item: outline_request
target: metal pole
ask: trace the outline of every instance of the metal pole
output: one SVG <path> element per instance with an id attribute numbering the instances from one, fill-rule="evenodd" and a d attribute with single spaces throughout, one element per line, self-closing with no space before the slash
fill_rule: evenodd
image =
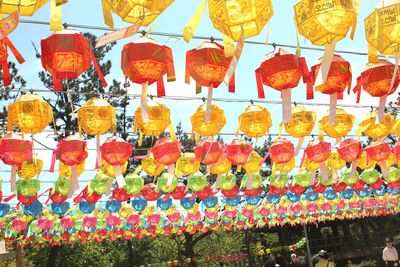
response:
<path id="1" fill-rule="evenodd" d="M 303 228 L 303 229 L 306 240 L 307 255 L 308 259 L 309 267 L 313 267 L 313 264 L 312 259 L 310 246 L 309 241 L 306 225 L 304 223 Z"/>

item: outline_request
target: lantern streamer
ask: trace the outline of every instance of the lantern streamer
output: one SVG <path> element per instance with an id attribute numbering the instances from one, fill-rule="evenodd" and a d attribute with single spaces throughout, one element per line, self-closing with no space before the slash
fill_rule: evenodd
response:
<path id="1" fill-rule="evenodd" d="M 62 20 L 62 13 L 61 6 L 59 5 L 57 5 L 57 0 L 51 0 L 50 19 L 50 30 L 53 31 L 60 31 L 63 29 Z"/>
<path id="2" fill-rule="evenodd" d="M 213 91 L 213 85 L 210 85 L 208 89 L 208 91 L 207 101 L 206 108 L 205 121 L 206 123 L 210 120 L 211 110 L 212 99 Z"/>
<path id="3" fill-rule="evenodd" d="M 224 34 L 222 34 L 223 38 L 223 42 L 224 46 L 225 57 L 231 57 L 233 56 L 235 52 L 235 48 L 233 39 L 228 36 Z"/>
<path id="4" fill-rule="evenodd" d="M 120 165 L 117 165 L 113 166 L 113 168 L 116 180 L 117 183 L 119 188 L 123 188 L 126 185 L 125 180 L 121 172 L 121 167 Z"/>
<path id="5" fill-rule="evenodd" d="M 11 192 L 15 192 L 16 190 L 16 165 L 12 165 L 11 170 L 10 182 L 11 186 Z"/>
<path id="6" fill-rule="evenodd" d="M 331 125 L 335 124 L 336 118 L 336 109 L 338 93 L 334 93 L 330 95 L 330 107 L 329 114 L 330 112 L 329 119 L 329 125 Z"/>
<path id="7" fill-rule="evenodd" d="M 114 24 L 112 16 L 110 3 L 106 0 L 102 0 L 102 7 L 104 20 L 105 24 L 111 28 L 112 29 L 114 28 Z"/>
<path id="8" fill-rule="evenodd" d="M 205 11 L 206 5 L 206 0 L 202 0 L 201 4 L 200 5 L 196 10 L 193 16 L 189 22 L 184 28 L 183 35 L 183 39 L 187 42 L 189 42 L 193 36 Z"/>
<path id="9" fill-rule="evenodd" d="M 142 87 L 141 101 L 141 106 L 142 118 L 145 124 L 149 122 L 149 118 L 147 106 L 147 101 L 148 87 L 148 83 L 147 81 L 142 84 Z"/>
<path id="10" fill-rule="evenodd" d="M 281 92 L 282 104 L 282 118 L 284 123 L 286 123 L 290 121 L 291 119 L 291 89 L 286 89 Z"/>
<path id="11" fill-rule="evenodd" d="M 327 44 L 325 47 L 325 49 L 322 62 L 321 64 L 321 68 L 318 74 L 315 85 L 318 86 L 325 83 L 329 73 L 330 68 L 333 58 L 335 50 L 335 43 L 331 43 L 333 44 Z"/>

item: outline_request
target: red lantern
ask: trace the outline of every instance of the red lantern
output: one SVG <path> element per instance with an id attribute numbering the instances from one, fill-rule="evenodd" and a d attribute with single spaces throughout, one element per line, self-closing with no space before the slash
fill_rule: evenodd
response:
<path id="1" fill-rule="evenodd" d="M 397 161 L 400 161 L 400 141 L 396 143 L 393 147 L 393 152 L 394 156 Z"/>
<path id="2" fill-rule="evenodd" d="M 312 86 L 315 86 L 315 90 L 319 91 L 322 93 L 330 95 L 330 122 L 332 125 L 335 121 L 336 115 L 336 107 L 337 99 L 343 99 L 343 92 L 348 88 L 350 89 L 352 81 L 352 75 L 351 70 L 350 63 L 345 60 L 339 55 L 334 55 L 328 72 L 324 78 L 324 70 L 321 69 L 323 58 L 320 59 L 318 64 L 313 66 L 310 71 L 311 76 L 308 82 L 308 89 L 307 99 L 313 99 Z"/>
<path id="3" fill-rule="evenodd" d="M 4 136 L 0 141 L 0 158 L 4 163 L 4 164 L 12 166 L 11 173 L 11 191 L 15 193 L 16 187 L 16 165 L 21 165 L 24 161 L 28 161 L 32 159 L 32 143 L 27 140 L 23 140 L 22 135 L 11 133 Z"/>
<path id="4" fill-rule="evenodd" d="M 20 64 L 24 63 L 26 61 L 25 60 L 12 43 L 8 38 L 9 37 L 3 37 L 0 41 L 0 64 L 2 68 L 3 74 L 2 72 L 3 82 L 3 86 L 8 86 L 11 84 L 11 80 L 9 71 L 8 62 L 8 49 L 9 47 L 11 51 Z"/>
<path id="5" fill-rule="evenodd" d="M 168 47 L 146 37 L 142 37 L 132 42 L 127 44 L 123 47 L 122 54 L 122 60 L 121 67 L 125 76 L 129 77 L 132 82 L 142 84 L 144 90 L 147 96 L 147 86 L 157 82 L 157 95 L 160 97 L 165 95 L 165 91 L 163 77 L 166 73 L 168 81 L 175 81 L 175 75 L 174 64 L 172 54 L 172 50 Z"/>
<path id="6" fill-rule="evenodd" d="M 272 185 L 270 185 L 269 190 L 269 192 L 273 193 L 271 194 L 281 195 L 285 194 L 287 192 L 288 188 L 285 187 L 281 188 L 276 187 Z"/>
<path id="7" fill-rule="evenodd" d="M 383 178 L 386 178 L 388 173 L 388 169 L 385 161 L 389 156 L 391 152 L 390 146 L 389 143 L 384 142 L 380 141 L 374 141 L 364 150 L 366 150 L 367 158 L 376 161 L 379 165 L 380 166 Z"/>
<path id="8" fill-rule="evenodd" d="M 121 172 L 121 165 L 124 165 L 127 160 L 132 156 L 133 151 L 133 147 L 132 143 L 129 143 L 119 137 L 114 136 L 109 138 L 104 142 L 100 148 L 101 152 L 101 156 L 103 160 L 104 160 L 109 164 L 113 166 L 114 171 L 118 187 L 122 188 L 125 184 L 125 182 Z"/>
<path id="9" fill-rule="evenodd" d="M 271 145 L 269 153 L 272 161 L 277 164 L 284 164 L 289 162 L 294 156 L 294 145 L 289 140 L 285 139 L 278 139 Z"/>
<path id="10" fill-rule="evenodd" d="M 259 189 L 254 189 L 246 188 L 244 191 L 244 196 L 253 197 L 254 197 L 259 195 L 261 191 L 261 187 L 257 188 Z"/>
<path id="11" fill-rule="evenodd" d="M 325 191 L 326 187 L 326 186 L 321 183 L 318 182 L 312 186 L 313 191 L 317 193 L 323 193 Z"/>
<path id="12" fill-rule="evenodd" d="M 211 104 L 213 89 L 218 87 L 223 81 L 233 57 L 225 57 L 224 47 L 216 42 L 203 42 L 200 46 L 187 52 L 186 55 L 186 61 L 185 82 L 190 85 L 190 76 L 196 81 L 196 92 L 201 92 L 201 87 L 204 86 L 208 87 L 208 95 L 205 119 L 207 123 L 210 117 Z M 229 92 L 235 92 L 235 79 L 233 74 L 229 84 Z"/>
<path id="13" fill-rule="evenodd" d="M 41 40 L 41 57 L 42 65 L 46 71 L 53 75 L 53 85 L 55 91 L 63 91 L 61 80 L 66 79 L 75 79 L 88 69 L 90 68 L 92 61 L 104 88 L 107 84 L 102 73 L 91 48 L 90 41 L 81 34 L 71 31 L 63 31 L 59 33 L 55 33 L 46 39 Z"/>
<path id="14" fill-rule="evenodd" d="M 341 159 L 347 162 L 352 162 L 351 173 L 352 178 L 356 173 L 357 164 L 357 160 L 360 158 L 363 150 L 361 142 L 351 138 L 347 139 L 346 139 L 341 142 L 337 151 Z"/>
<path id="15" fill-rule="evenodd" d="M 357 85 L 354 87 L 353 92 L 357 93 L 357 103 L 359 103 L 361 95 L 361 90 L 362 88 L 372 96 L 380 98 L 378 113 L 379 122 L 382 122 L 384 113 L 387 96 L 393 94 L 396 90 L 399 84 L 399 79 L 398 75 L 392 76 L 394 75 L 395 67 L 392 63 L 382 59 L 377 63 L 368 63 L 365 68 L 361 75 L 357 79 Z"/>
<path id="16" fill-rule="evenodd" d="M 289 187 L 290 191 L 291 191 L 296 194 L 301 194 L 305 192 L 306 188 L 301 186 L 297 184 L 294 184 Z"/>
<path id="17" fill-rule="evenodd" d="M 186 185 L 184 183 L 180 182 L 179 182 L 176 187 L 174 191 L 170 194 L 174 199 L 178 200 L 183 199 L 186 195 Z"/>
<path id="18" fill-rule="evenodd" d="M 142 196 L 148 201 L 154 201 L 158 199 L 162 193 L 156 192 L 156 186 L 154 183 L 150 183 L 145 185 L 141 192 Z"/>
<path id="19" fill-rule="evenodd" d="M 257 81 L 258 95 L 259 98 L 265 98 L 263 84 L 281 92 L 283 110 L 282 116 L 283 122 L 287 122 L 290 120 L 291 108 L 291 90 L 297 86 L 301 78 L 303 78 L 303 82 L 307 82 L 309 78 L 309 73 L 305 59 L 302 57 L 298 58 L 294 55 L 282 49 L 279 49 L 267 55 L 266 56 L 265 60 L 255 72 Z"/>
<path id="20" fill-rule="evenodd" d="M 50 191 L 49 199 L 54 203 L 57 204 L 61 204 L 67 200 L 68 196 L 64 196 L 60 195 L 61 194 L 57 191 L 56 191 L 53 193 Z"/>
<path id="21" fill-rule="evenodd" d="M 227 198 L 232 198 L 238 195 L 239 193 L 239 187 L 237 185 L 233 185 L 235 186 L 232 189 L 228 190 L 221 190 L 221 193 Z"/>
<path id="22" fill-rule="evenodd" d="M 238 139 L 234 139 L 231 143 L 225 147 L 226 155 L 227 159 L 233 164 L 239 166 L 244 165 L 248 160 L 253 150 L 251 145 L 246 142 L 246 141 Z"/>
<path id="23" fill-rule="evenodd" d="M 365 182 L 361 179 L 360 178 L 357 182 L 351 185 L 352 189 L 356 191 L 360 191 L 363 190 L 364 186 L 365 186 Z"/>
<path id="24" fill-rule="evenodd" d="M 199 192 L 196 193 L 197 197 L 198 197 L 203 200 L 209 197 L 214 195 L 215 194 L 211 189 L 211 187 L 208 183 L 203 190 Z"/>
<path id="25" fill-rule="evenodd" d="M 31 205 L 38 199 L 37 196 L 38 195 L 32 196 L 24 196 L 20 194 L 18 194 L 17 197 L 18 200 L 21 204 L 26 205 Z"/>
<path id="26" fill-rule="evenodd" d="M 196 157 L 197 160 L 206 165 L 211 165 L 218 162 L 223 153 L 223 148 L 221 142 L 217 141 L 211 141 L 208 139 L 202 139 L 198 145 L 194 148 L 194 153 Z"/>
<path id="27" fill-rule="evenodd" d="M 338 192 L 342 192 L 346 187 L 347 186 L 344 182 L 341 182 L 337 183 L 333 185 L 332 184 L 332 188 L 334 189 L 334 191 Z"/>
<path id="28" fill-rule="evenodd" d="M 371 189 L 376 190 L 380 189 L 384 183 L 382 178 L 380 178 L 374 183 L 369 185 Z"/>
<path id="29" fill-rule="evenodd" d="M 329 159 L 331 152 L 331 144 L 327 142 L 318 140 L 312 140 L 307 147 L 304 152 L 309 159 L 314 162 L 319 163 L 322 179 L 326 180 L 328 178 L 327 171 L 325 163 L 325 161 Z"/>
<path id="30" fill-rule="evenodd" d="M 171 165 L 175 163 L 179 158 L 181 154 L 181 145 L 180 141 L 173 140 L 170 138 L 163 138 L 156 141 L 155 145 L 151 148 L 151 152 L 153 153 L 154 159 L 157 163 L 165 165 Z"/>
<path id="31" fill-rule="evenodd" d="M 123 188 L 117 187 L 113 189 L 112 198 L 117 200 L 119 202 L 123 202 L 128 201 L 131 197 L 131 195 L 127 193 L 125 189 Z"/>

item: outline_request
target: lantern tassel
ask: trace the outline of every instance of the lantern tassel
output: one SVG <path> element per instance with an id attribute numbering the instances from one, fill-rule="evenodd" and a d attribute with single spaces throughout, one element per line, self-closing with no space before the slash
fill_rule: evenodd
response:
<path id="1" fill-rule="evenodd" d="M 161 76 L 159 80 L 157 82 L 157 97 L 162 97 L 166 95 L 165 92 L 165 87 L 163 77 Z"/>
<path id="2" fill-rule="evenodd" d="M 16 165 L 12 165 L 11 170 L 10 185 L 11 183 L 11 192 L 15 192 L 16 190 Z"/>
<path id="3" fill-rule="evenodd" d="M 6 44 L 9 49 L 10 47 L 10 49 L 14 56 L 20 64 L 24 63 L 25 61 L 25 59 L 24 58 L 16 48 L 8 37 L 4 37 L 3 40 Z"/>
<path id="4" fill-rule="evenodd" d="M 356 175 L 357 165 L 357 161 L 353 161 L 351 165 L 351 177 L 354 177 Z"/>
<path id="5" fill-rule="evenodd" d="M 106 0 L 102 0 L 102 4 L 103 16 L 105 24 L 111 28 L 112 29 L 114 28 L 114 24 L 111 11 L 111 7 L 108 1 Z"/>
<path id="6" fill-rule="evenodd" d="M 52 158 L 50 167 L 49 171 L 50 173 L 54 173 L 55 164 L 57 156 L 57 149 L 54 149 L 52 154 Z"/>
<path id="7" fill-rule="evenodd" d="M 208 89 L 208 93 L 206 107 L 205 121 L 206 123 L 210 120 L 211 110 L 212 99 L 213 91 L 213 85 L 210 85 Z"/>
<path id="8" fill-rule="evenodd" d="M 284 123 L 288 123 L 291 119 L 291 89 L 286 89 L 281 92 L 282 104 L 282 119 Z"/>
<path id="9" fill-rule="evenodd" d="M 95 169 L 99 169 L 100 167 L 101 161 L 100 163 L 101 159 L 100 142 L 100 135 L 96 135 L 96 164 Z"/>
<path id="10" fill-rule="evenodd" d="M 200 5 L 196 10 L 193 16 L 189 22 L 184 28 L 183 35 L 183 39 L 187 42 L 189 42 L 194 34 L 196 30 L 205 11 L 206 5 L 206 0 L 202 0 L 201 4 Z"/>
<path id="11" fill-rule="evenodd" d="M 114 173 L 118 187 L 121 188 L 122 188 L 126 185 L 125 180 L 121 172 L 121 167 L 120 165 L 116 165 L 114 166 L 113 167 Z"/>
<path id="12" fill-rule="evenodd" d="M 216 180 L 212 186 L 212 191 L 218 191 L 220 185 L 221 177 L 221 176 L 222 175 L 218 174 Z"/>
<path id="13" fill-rule="evenodd" d="M 261 69 L 257 69 L 255 72 L 256 76 L 257 89 L 258 93 L 258 98 L 265 98 L 265 94 L 263 86 L 263 81 L 262 76 Z"/>
<path id="14" fill-rule="evenodd" d="M 382 177 L 385 178 L 388 176 L 388 169 L 385 161 L 382 161 L 378 163 L 381 169 Z"/>
<path id="15" fill-rule="evenodd" d="M 106 88 L 108 84 L 107 83 L 101 70 L 99 66 L 96 58 L 92 50 L 90 52 L 91 59 L 95 68 L 96 71 L 102 84 L 104 88 Z"/>
<path id="16" fill-rule="evenodd" d="M 169 49 L 165 49 L 166 62 L 167 72 L 167 80 L 168 82 L 175 81 L 176 79 L 175 73 L 174 62 L 173 57 L 172 50 L 168 48 Z"/>
<path id="17" fill-rule="evenodd" d="M 335 48 L 335 43 L 331 43 L 326 45 L 321 65 L 316 81 L 316 87 L 325 83 L 328 76 L 332 61 L 334 56 Z"/>
<path id="18" fill-rule="evenodd" d="M 172 183 L 174 175 L 174 164 L 171 164 L 167 166 L 168 170 L 168 173 L 167 186 L 170 186 Z"/>
<path id="19" fill-rule="evenodd" d="M 11 83 L 11 81 L 9 69 L 7 60 L 3 60 L 1 64 L 2 65 L 3 75 L 3 86 L 9 86 Z M 12 125 L 8 125 L 11 127 L 12 127 Z"/>
<path id="20" fill-rule="evenodd" d="M 328 179 L 328 175 L 326 166 L 324 162 L 323 162 L 319 164 L 320 166 L 321 177 L 323 182 L 327 181 Z"/>
<path id="21" fill-rule="evenodd" d="M 248 175 L 248 179 L 247 183 L 246 188 L 247 189 L 251 190 L 253 187 L 254 173 L 249 173 Z"/>
<path id="22" fill-rule="evenodd" d="M 147 106 L 147 101 L 148 87 L 148 83 L 147 81 L 143 83 L 142 84 L 142 92 L 140 101 L 141 105 L 141 107 L 142 119 L 144 123 L 148 123 L 149 119 L 148 111 Z"/>
<path id="23" fill-rule="evenodd" d="M 299 140 L 295 150 L 295 156 L 299 156 L 298 155 L 304 142 L 305 138 L 306 137 L 303 137 L 299 138 Z"/>
<path id="24" fill-rule="evenodd" d="M 334 93 L 330 95 L 330 101 L 329 114 L 330 112 L 329 119 L 329 125 L 331 125 L 335 124 L 336 119 L 336 115 L 337 97 L 337 93 Z"/>
<path id="25" fill-rule="evenodd" d="M 385 95 L 380 97 L 379 105 L 377 114 L 379 124 L 380 122 L 381 124 L 384 118 L 385 107 L 387 98 L 387 95 Z"/>
<path id="26" fill-rule="evenodd" d="M 77 177 L 77 166 L 71 166 L 71 179 L 69 185 L 68 197 L 71 197 L 75 191 L 79 190 L 79 183 Z"/>

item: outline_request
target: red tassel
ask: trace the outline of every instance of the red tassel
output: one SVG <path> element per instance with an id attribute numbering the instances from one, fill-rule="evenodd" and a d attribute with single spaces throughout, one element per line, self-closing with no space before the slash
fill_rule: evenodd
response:
<path id="1" fill-rule="evenodd" d="M 5 60 L 0 64 L 2 65 L 3 75 L 3 85 L 5 86 L 9 86 L 11 83 L 10 74 L 8 66 L 7 60 Z"/>
<path id="2" fill-rule="evenodd" d="M 88 186 L 87 186 L 73 199 L 74 203 L 79 203 L 81 202 L 83 198 L 83 195 L 86 191 L 87 193 Z"/>
<path id="3" fill-rule="evenodd" d="M 361 93 L 362 88 L 366 82 L 369 78 L 371 74 L 371 71 L 368 76 L 367 74 L 365 77 L 362 77 L 362 75 L 358 78 L 357 79 L 357 83 L 355 87 L 353 88 L 353 92 L 356 93 L 357 93 L 357 98 L 356 103 L 360 103 Z"/>
<path id="4" fill-rule="evenodd" d="M 13 194 L 3 200 L 3 202 L 7 203 L 8 202 L 13 199 L 16 195 L 17 194 Z"/>
<path id="5" fill-rule="evenodd" d="M 52 78 L 53 83 L 53 87 L 54 91 L 58 92 L 63 90 L 62 84 L 61 80 L 57 78 L 53 75 Z"/>
<path id="6" fill-rule="evenodd" d="M 186 53 L 186 58 L 185 75 L 185 82 L 186 84 L 190 84 L 190 72 L 191 74 L 190 70 L 191 56 L 192 53 L 190 51 Z"/>
<path id="7" fill-rule="evenodd" d="M 229 82 L 229 84 L 228 89 L 229 93 L 235 93 L 235 74 L 233 74 Z"/>
<path id="8" fill-rule="evenodd" d="M 158 97 L 162 97 L 166 95 L 165 92 L 165 88 L 163 78 L 162 76 L 157 82 L 157 95 Z"/>
<path id="9" fill-rule="evenodd" d="M 173 59 L 172 51 L 170 48 L 166 48 L 165 51 L 167 67 L 167 80 L 168 82 L 177 80 L 176 79 L 175 74 L 174 62 Z"/>
<path id="10" fill-rule="evenodd" d="M 52 157 L 51 165 L 49 171 L 50 173 L 54 173 L 55 161 L 56 163 L 57 150 L 55 150 L 57 149 L 53 150 Z"/>
<path id="11" fill-rule="evenodd" d="M 337 99 L 342 100 L 343 100 L 343 92 L 338 92 L 337 95 Z"/>
<path id="12" fill-rule="evenodd" d="M 306 94 L 307 100 L 314 99 L 313 83 L 312 81 L 311 83 L 310 79 L 307 83 L 307 92 Z"/>
<path id="13" fill-rule="evenodd" d="M 309 71 L 308 68 L 305 58 L 301 57 L 300 56 L 299 61 L 300 67 L 302 72 L 303 82 L 303 83 L 307 83 L 310 79 L 310 75 L 311 76 Z"/>
<path id="14" fill-rule="evenodd" d="M 24 57 L 22 56 L 13 44 L 9 39 L 8 37 L 4 37 L 3 40 L 10 49 L 13 54 L 17 60 L 20 64 L 24 63 L 25 61 Z"/>
<path id="15" fill-rule="evenodd" d="M 104 88 L 107 87 L 107 83 L 102 72 L 94 55 L 93 51 L 91 51 L 90 55 L 92 60 L 97 73 L 99 77 Z"/>
<path id="16" fill-rule="evenodd" d="M 262 70 L 258 69 L 255 71 L 256 77 L 257 86 L 258 94 L 258 98 L 265 98 L 265 94 L 264 92 L 262 76 L 261 71 Z"/>

